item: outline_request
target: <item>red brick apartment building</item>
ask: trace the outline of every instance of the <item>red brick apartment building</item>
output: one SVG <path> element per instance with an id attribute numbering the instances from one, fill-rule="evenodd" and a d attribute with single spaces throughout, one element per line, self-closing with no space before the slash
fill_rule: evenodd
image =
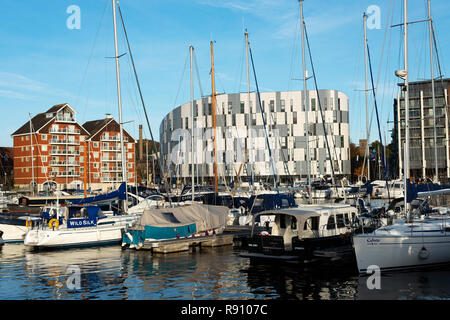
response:
<path id="1" fill-rule="evenodd" d="M 82 125 L 77 122 L 75 116 L 76 112 L 68 103 L 52 106 L 49 110 L 35 116 L 12 134 L 14 150 L 14 184 L 16 188 L 27 189 L 34 184 L 38 191 L 56 187 L 60 189 L 83 189 L 85 181 L 87 188 L 109 190 L 117 188 L 122 181 L 122 174 L 120 140 L 119 136 L 120 126 L 111 116 L 107 115 L 105 119 L 89 121 Z M 124 129 L 124 145 L 126 153 L 127 173 L 127 181 L 131 184 L 135 184 L 135 141 Z"/>

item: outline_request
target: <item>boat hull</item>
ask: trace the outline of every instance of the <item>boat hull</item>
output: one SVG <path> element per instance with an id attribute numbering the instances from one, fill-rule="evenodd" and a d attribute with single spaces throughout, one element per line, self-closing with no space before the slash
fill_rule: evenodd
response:
<path id="1" fill-rule="evenodd" d="M 25 226 L 20 225 L 8 224 L 0 224 L 0 229 L 3 233 L 2 237 L 5 243 L 12 243 L 23 242 L 25 237 L 25 235 L 29 229 Z"/>
<path id="2" fill-rule="evenodd" d="M 25 235 L 24 243 L 26 246 L 37 247 L 47 247 L 49 248 L 83 246 L 98 245 L 112 243 L 120 243 L 125 226 L 116 227 L 97 229 L 91 228 L 71 230 L 72 229 L 58 230 L 31 230 Z"/>
<path id="3" fill-rule="evenodd" d="M 32 247 L 55 248 L 85 246 L 93 246 L 114 243 L 121 243 L 123 233 L 127 224 L 130 224 L 136 220 L 138 216 L 133 216 L 131 217 L 121 217 L 101 220 L 96 227 L 74 228 L 63 227 L 54 230 L 48 228 L 42 229 L 37 228 L 29 230 L 25 236 L 24 245 Z M 101 223 L 105 224 L 100 226 Z"/>
<path id="4" fill-rule="evenodd" d="M 397 270 L 418 268 L 441 264 L 450 263 L 450 250 L 448 250 L 450 243 L 450 234 L 439 236 L 424 236 L 420 235 L 414 236 L 378 236 L 371 234 L 366 234 L 353 237 L 353 244 L 355 252 L 358 269 L 360 273 L 366 273 L 369 266 L 376 266 L 383 270 Z M 424 253 L 422 247 L 426 249 Z"/>

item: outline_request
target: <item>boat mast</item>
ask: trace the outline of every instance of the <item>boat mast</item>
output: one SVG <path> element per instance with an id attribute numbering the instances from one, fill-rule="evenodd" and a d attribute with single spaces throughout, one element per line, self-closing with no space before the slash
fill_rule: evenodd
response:
<path id="1" fill-rule="evenodd" d="M 212 89 L 212 110 L 213 132 L 214 154 L 214 183 L 215 193 L 217 196 L 218 192 L 218 186 L 217 165 L 216 134 L 216 119 L 215 114 L 216 116 L 215 107 L 215 95 L 216 97 L 215 88 L 214 63 L 213 48 L 213 41 L 210 42 L 211 52 L 211 67 Z"/>
<path id="2" fill-rule="evenodd" d="M 366 26 L 367 16 L 365 12 L 363 14 L 364 36 L 364 51 L 365 73 L 365 92 L 366 114 L 366 143 L 367 165 L 367 181 L 370 181 L 370 159 L 369 140 L 369 136 L 370 132 L 369 127 L 369 118 L 368 113 L 369 115 L 368 106 L 368 84 L 367 73 L 368 75 L 367 66 L 367 24 Z"/>
<path id="3" fill-rule="evenodd" d="M 433 56 L 432 29 L 431 6 L 430 0 L 428 0 L 428 18 L 429 30 L 429 34 L 430 64 L 431 80 L 432 102 L 434 122 L 434 145 L 435 167 L 435 174 L 434 181 L 437 182 L 439 178 L 438 171 L 438 156 L 437 149 L 436 114 L 435 91 L 434 77 L 433 62 Z"/>
<path id="4" fill-rule="evenodd" d="M 244 33 L 245 35 L 246 59 L 246 63 L 247 83 L 247 93 L 249 112 L 248 134 L 248 144 L 246 151 L 247 156 L 249 161 L 250 160 L 250 158 L 249 154 L 247 150 L 252 150 L 252 132 L 251 128 L 252 124 L 252 108 L 250 104 L 250 85 L 249 70 L 248 49 L 248 42 L 249 44 L 247 28 Z M 250 161 L 249 162 L 248 160 L 248 166 L 250 173 L 251 179 L 250 190 L 254 189 L 253 188 L 253 167 Z"/>
<path id="5" fill-rule="evenodd" d="M 87 196 L 87 168 L 86 164 L 88 156 L 88 151 L 87 144 L 85 141 L 84 146 L 84 153 L 83 170 L 83 180 L 84 198 L 88 197 Z"/>
<path id="6" fill-rule="evenodd" d="M 408 25 L 407 4 L 407 0 L 404 0 L 404 57 L 404 89 L 405 121 L 405 143 L 404 147 L 405 149 L 404 153 L 405 157 L 404 161 L 405 165 L 404 168 L 405 172 L 404 199 L 404 205 L 405 215 L 409 221 L 409 213 L 407 199 L 407 182 L 409 182 L 410 178 L 409 153 L 409 92 L 408 59 Z"/>
<path id="7" fill-rule="evenodd" d="M 148 139 L 146 142 L 146 171 L 145 169 L 146 175 L 146 185 L 148 188 L 149 184 L 149 174 L 148 170 L 149 172 L 148 156 Z M 153 174 L 155 173 L 153 172 L 152 172 Z M 152 160 L 153 162 L 153 159 Z"/>
<path id="8" fill-rule="evenodd" d="M 192 204 L 194 201 L 194 99 L 193 78 L 193 51 L 194 49 L 192 45 L 189 47 L 190 57 L 190 84 L 191 106 L 192 125 L 191 130 L 191 171 L 192 183 L 191 181 L 192 187 L 191 193 L 192 195 Z"/>
<path id="9" fill-rule="evenodd" d="M 35 195 L 34 178 L 34 159 L 33 148 L 33 144 L 32 123 L 32 119 L 30 114 L 30 134 L 31 152 L 31 164 L 32 178 L 31 185 L 32 189 L 32 193 L 33 197 Z"/>
<path id="10" fill-rule="evenodd" d="M 128 205 L 127 194 L 127 175 L 126 164 L 124 143 L 123 132 L 122 107 L 121 100 L 120 78 L 119 57 L 117 35 L 116 12 L 116 0 L 112 0 L 113 14 L 114 35 L 115 49 L 116 78 L 117 86 L 118 107 L 119 113 L 120 140 L 121 153 L 122 165 L 122 182 L 125 183 L 125 194 L 126 198 L 123 204 L 123 209 L 126 214 Z"/>
<path id="11" fill-rule="evenodd" d="M 307 172 L 308 194 L 308 203 L 311 203 L 311 179 L 310 175 L 311 169 L 310 165 L 311 159 L 309 144 L 309 120 L 308 116 L 309 112 L 309 106 L 307 94 L 307 85 L 306 87 L 307 74 L 305 60 L 304 30 L 303 3 L 304 0 L 299 0 L 300 5 L 301 33 L 302 54 L 303 78 L 303 102 L 305 110 L 305 125 L 306 147 L 306 151 L 307 159 L 306 157 Z"/>

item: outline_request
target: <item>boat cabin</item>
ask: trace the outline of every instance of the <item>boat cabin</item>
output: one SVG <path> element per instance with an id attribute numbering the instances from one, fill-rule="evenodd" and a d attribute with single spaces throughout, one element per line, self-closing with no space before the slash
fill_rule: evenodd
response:
<path id="1" fill-rule="evenodd" d="M 294 198 L 293 194 L 287 194 L 279 193 L 281 194 L 271 193 L 264 193 L 262 194 L 252 195 L 248 203 L 248 207 L 251 211 L 252 215 L 253 214 L 267 210 L 271 210 L 277 208 L 283 208 L 296 207 L 297 205 Z"/>
<path id="2" fill-rule="evenodd" d="M 249 241 L 249 252 L 253 252 L 270 255 L 291 255 L 310 258 L 314 250 L 328 248 L 350 244 L 350 238 L 352 227 L 357 220 L 357 209 L 349 205 L 335 204 L 324 204 L 322 205 L 303 205 L 296 208 L 275 209 L 262 212 L 254 215 L 253 220 L 253 226 L 259 217 L 262 221 L 264 216 L 270 216 L 272 222 L 266 225 L 267 230 L 255 235 L 252 229 L 252 235 Z"/>
<path id="3" fill-rule="evenodd" d="M 53 206 L 47 206 L 42 209 L 41 217 L 44 219 L 44 223 L 49 221 L 53 219 L 57 219 L 61 225 L 63 221 L 67 221 L 67 227 L 70 228 L 85 227 L 96 226 L 99 219 L 106 217 L 102 211 L 99 207 L 94 205 L 86 206 L 77 205 L 65 206 Z"/>

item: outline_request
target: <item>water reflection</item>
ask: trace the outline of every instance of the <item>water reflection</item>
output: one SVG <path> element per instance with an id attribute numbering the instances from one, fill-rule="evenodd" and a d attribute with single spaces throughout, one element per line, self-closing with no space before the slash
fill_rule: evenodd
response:
<path id="1" fill-rule="evenodd" d="M 224 248 L 208 249 L 193 253 L 185 252 L 167 255 L 155 255 L 151 256 L 146 252 L 126 251 L 123 261 L 125 270 L 133 274 L 133 281 L 140 281 L 139 298 L 150 299 L 237 299 L 254 298 L 245 284 L 245 276 L 238 271 L 248 263 L 234 255 L 232 247 L 222 247 Z"/>
<path id="2" fill-rule="evenodd" d="M 423 300 L 450 299 L 450 266 L 439 267 L 425 269 L 418 271 L 388 272 L 382 272 L 380 283 L 380 290 L 369 290 L 367 284 L 368 276 L 358 278 L 358 287 L 357 298 L 366 300 L 370 299 L 385 300 L 392 300 L 396 299 L 405 300 L 419 299 Z"/>
<path id="3" fill-rule="evenodd" d="M 0 252 L 0 299 L 66 299 L 99 299 L 106 300 L 130 299 L 182 299 L 232 300 L 258 299 L 311 300 L 390 299 L 450 299 L 450 266 L 425 271 L 382 273 L 380 290 L 369 290 L 366 284 L 368 277 L 361 277 L 352 270 L 327 267 L 320 269 L 315 267 L 305 268 L 295 265 L 251 265 L 248 259 L 239 257 L 239 251 L 229 247 L 204 249 L 200 251 L 165 255 L 152 255 L 147 251 L 122 250 L 117 246 L 64 250 L 42 251 L 36 252 L 27 250 L 23 245 L 4 245 Z M 66 285 L 70 275 L 66 270 L 73 265 L 80 267 L 80 289 L 71 289 Z"/>

